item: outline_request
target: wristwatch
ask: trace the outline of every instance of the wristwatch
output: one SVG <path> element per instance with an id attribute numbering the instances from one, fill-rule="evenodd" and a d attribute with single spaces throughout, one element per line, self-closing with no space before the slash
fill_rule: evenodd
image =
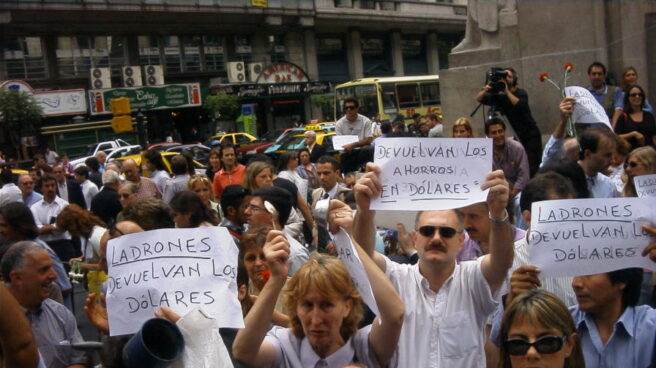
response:
<path id="1" fill-rule="evenodd" d="M 507 210 L 505 208 L 504 211 L 504 216 L 502 219 L 498 220 L 494 219 L 492 216 L 491 212 L 489 212 L 489 219 L 490 223 L 497 225 L 501 225 L 504 224 L 509 221 L 509 215 Z"/>

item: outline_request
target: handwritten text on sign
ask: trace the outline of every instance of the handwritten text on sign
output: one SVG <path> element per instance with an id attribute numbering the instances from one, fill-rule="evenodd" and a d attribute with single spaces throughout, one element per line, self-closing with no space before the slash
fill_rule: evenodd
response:
<path id="1" fill-rule="evenodd" d="M 638 197 L 656 197 L 656 173 L 651 175 L 647 175 L 637 176 L 633 178 L 636 191 Z"/>
<path id="2" fill-rule="evenodd" d="M 354 143 L 359 141 L 359 137 L 356 135 L 334 135 L 332 141 L 333 146 L 334 150 L 338 150 L 339 151 L 344 150 L 343 146 L 349 144 Z"/>
<path id="3" fill-rule="evenodd" d="M 585 88 L 574 86 L 569 87 L 566 87 L 564 92 L 567 97 L 574 97 L 576 100 L 573 107 L 572 122 L 577 123 L 591 124 L 594 123 L 604 123 L 608 128 L 612 129 L 609 119 L 604 108 L 600 105 L 592 94 Z"/>
<path id="4" fill-rule="evenodd" d="M 623 198 L 606 198 L 602 201 L 595 199 L 555 200 L 532 203 L 531 224 L 528 242 L 531 263 L 541 268 L 543 276 L 571 276 L 595 274 L 631 267 L 637 267 L 656 270 L 656 264 L 647 257 L 642 257 L 641 253 L 650 241 L 650 237 L 640 226 L 653 224 L 656 199 Z"/>
<path id="5" fill-rule="evenodd" d="M 341 228 L 339 231 L 334 237 L 334 243 L 338 253 L 338 257 L 346 266 L 357 289 L 363 298 L 364 301 L 374 314 L 378 316 L 380 315 L 375 298 L 364 267 L 350 238 L 347 232 Z"/>
<path id="6" fill-rule="evenodd" d="M 480 191 L 480 185 L 485 182 L 485 177 L 492 169 L 492 139 L 438 138 L 385 138 L 376 140 L 374 161 L 382 170 L 380 177 L 382 188 L 381 195 L 372 202 L 371 209 L 382 210 L 433 210 L 457 208 L 486 200 L 487 191 Z"/>
<path id="7" fill-rule="evenodd" d="M 199 307 L 216 319 L 220 327 L 243 328 L 243 322 L 241 308 L 237 298 L 237 289 L 236 280 L 238 249 L 227 230 L 221 227 L 202 227 L 193 229 L 162 229 L 125 235 L 110 241 L 107 250 L 107 259 L 109 270 L 107 301 L 110 332 L 111 336 L 135 333 L 145 321 L 153 317 L 155 310 L 161 306 L 169 307 L 182 316 L 194 308 Z"/>

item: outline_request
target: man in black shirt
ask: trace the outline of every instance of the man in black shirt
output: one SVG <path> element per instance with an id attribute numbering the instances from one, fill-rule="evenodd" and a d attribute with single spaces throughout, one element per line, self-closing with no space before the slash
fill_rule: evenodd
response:
<path id="1" fill-rule="evenodd" d="M 487 105 L 495 105 L 505 115 L 526 151 L 528 157 L 530 173 L 531 178 L 537 171 L 541 162 L 542 150 L 541 133 L 535 121 L 532 116 L 528 102 L 528 96 L 525 90 L 517 87 L 517 74 L 513 68 L 506 68 L 507 75 L 499 81 L 505 85 L 505 89 L 497 94 L 491 93 L 492 87 L 491 83 L 484 86 L 476 96 L 476 100 L 481 103 Z"/>

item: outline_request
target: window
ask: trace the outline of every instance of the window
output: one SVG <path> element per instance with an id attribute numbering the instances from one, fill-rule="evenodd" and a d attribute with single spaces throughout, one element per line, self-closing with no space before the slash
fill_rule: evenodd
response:
<path id="1" fill-rule="evenodd" d="M 364 76 L 366 77 L 381 76 L 392 76 L 394 71 L 391 62 L 391 57 L 389 44 L 387 35 L 374 35 L 361 38 L 361 45 Z"/>
<path id="2" fill-rule="evenodd" d="M 250 140 L 246 135 L 240 134 L 235 136 L 237 145 L 240 145 L 251 142 L 250 141 Z"/>
<path id="3" fill-rule="evenodd" d="M 161 63 L 160 48 L 159 50 L 158 38 L 155 36 L 138 36 L 139 58 L 139 65 L 160 65 Z"/>
<path id="4" fill-rule="evenodd" d="M 215 36 L 203 36 L 203 46 L 205 65 L 205 70 L 210 71 L 221 71 L 225 70 L 224 55 L 224 45 L 223 38 L 220 36 L 213 35 Z"/>
<path id="5" fill-rule="evenodd" d="M 248 35 L 234 35 L 235 55 L 235 61 L 241 61 L 245 63 L 249 63 L 253 60 L 252 56 L 251 37 Z"/>
<path id="6" fill-rule="evenodd" d="M 201 56 L 200 52 L 201 38 L 200 36 L 190 36 L 184 38 L 183 46 L 184 50 L 185 70 L 188 72 L 201 71 Z"/>
<path id="7" fill-rule="evenodd" d="M 404 85 L 397 85 L 397 93 L 399 105 L 400 108 L 405 108 L 420 107 L 420 97 L 417 84 L 406 84 Z"/>
<path id="8" fill-rule="evenodd" d="M 424 75 L 428 73 L 428 69 L 425 40 L 424 36 L 404 36 L 401 40 L 401 45 L 404 68 L 404 75 Z"/>
<path id="9" fill-rule="evenodd" d="M 271 39 L 270 45 L 271 49 L 270 50 L 271 63 L 273 63 L 285 61 L 285 45 L 284 41 L 285 41 L 284 35 L 275 35 L 270 37 L 270 41 Z"/>
<path id="10" fill-rule="evenodd" d="M 182 56 L 180 50 L 180 42 L 178 36 L 164 36 L 163 40 L 165 67 L 166 72 L 182 72 Z"/>
<path id="11" fill-rule="evenodd" d="M 317 55 L 319 74 L 319 79 L 334 82 L 344 82 L 349 80 L 348 67 L 343 39 L 343 38 L 326 36 L 318 36 L 316 40 L 317 44 Z"/>
<path id="12" fill-rule="evenodd" d="M 59 70 L 59 75 L 62 77 L 75 77 L 88 76 L 91 65 L 91 53 L 89 37 L 57 37 L 57 45 L 56 54 Z"/>
<path id="13" fill-rule="evenodd" d="M 422 102 L 423 106 L 427 106 L 438 105 L 440 104 L 440 100 L 439 87 L 438 83 L 420 83 L 421 88 Z"/>
<path id="14" fill-rule="evenodd" d="M 382 93 L 383 109 L 383 113 L 389 114 L 396 113 L 398 109 L 396 96 L 395 85 L 392 83 L 387 83 L 385 84 L 381 84 Z"/>
<path id="15" fill-rule="evenodd" d="M 38 37 L 5 37 L 3 46 L 7 75 L 8 79 L 37 79 L 46 77 L 46 65 L 42 47 L 41 39 Z"/>

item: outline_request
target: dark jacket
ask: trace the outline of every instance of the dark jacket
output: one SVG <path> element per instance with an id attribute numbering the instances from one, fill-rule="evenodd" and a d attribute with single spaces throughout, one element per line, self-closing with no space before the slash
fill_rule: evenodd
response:
<path id="1" fill-rule="evenodd" d="M 117 191 L 111 188 L 105 187 L 100 191 L 99 191 L 93 199 L 91 205 L 91 212 L 102 219 L 108 226 L 116 221 L 116 217 L 122 209 Z"/>
<path id="2" fill-rule="evenodd" d="M 69 204 L 78 204 L 81 208 L 85 209 L 87 208 L 86 203 L 80 184 L 75 181 L 74 179 L 66 178 L 67 183 L 68 199 Z M 59 192 L 59 187 L 57 187 L 57 195 L 63 198 Z"/>

